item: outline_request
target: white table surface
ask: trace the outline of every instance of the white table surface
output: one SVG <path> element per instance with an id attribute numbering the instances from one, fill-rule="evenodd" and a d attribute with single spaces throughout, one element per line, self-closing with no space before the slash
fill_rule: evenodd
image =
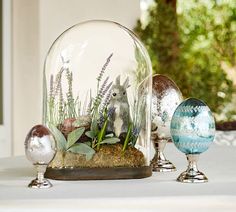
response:
<path id="1" fill-rule="evenodd" d="M 54 186 L 53 188 L 40 190 L 27 188 L 27 184 L 35 177 L 35 172 L 33 166 L 23 157 L 16 157 L 0 159 L 0 212 L 17 211 L 121 211 L 219 211 L 236 211 L 236 147 L 232 146 L 218 146 L 213 144 L 208 151 L 200 156 L 199 169 L 205 173 L 209 179 L 209 183 L 195 184 L 188 184 L 180 183 L 175 181 L 178 175 L 187 168 L 187 162 L 184 155 L 178 151 L 172 144 L 168 144 L 165 151 L 166 155 L 177 167 L 178 171 L 170 173 L 153 173 L 153 176 L 148 178 L 135 180 L 114 180 L 92 181 L 57 181 L 51 180 Z"/>

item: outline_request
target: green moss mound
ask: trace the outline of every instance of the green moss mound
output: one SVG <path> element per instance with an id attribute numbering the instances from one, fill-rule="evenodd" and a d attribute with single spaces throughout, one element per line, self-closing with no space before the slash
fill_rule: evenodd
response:
<path id="1" fill-rule="evenodd" d="M 129 146 L 123 154 L 122 149 L 122 145 L 120 144 L 115 144 L 111 145 L 102 145 L 100 149 L 96 152 L 91 160 L 86 160 L 85 155 L 73 153 L 71 152 L 65 152 L 59 151 L 57 152 L 55 157 L 51 163 L 50 162 L 49 167 L 55 168 L 70 167 L 91 168 L 100 167 L 138 167 L 145 166 L 146 161 L 144 156 L 142 152 L 136 148 L 134 147 Z"/>

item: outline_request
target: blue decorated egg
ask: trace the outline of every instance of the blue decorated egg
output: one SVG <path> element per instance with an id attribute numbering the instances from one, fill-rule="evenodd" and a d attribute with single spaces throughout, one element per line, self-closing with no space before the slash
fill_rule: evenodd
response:
<path id="1" fill-rule="evenodd" d="M 211 111 L 207 105 L 203 102 L 195 98 L 189 98 L 182 102 L 176 109 L 173 115 L 171 122 L 171 133 L 172 139 L 177 148 L 181 151 L 186 154 L 199 154 L 205 151 L 209 148 L 209 145 L 213 142 L 215 133 L 215 123 L 213 115 Z"/>

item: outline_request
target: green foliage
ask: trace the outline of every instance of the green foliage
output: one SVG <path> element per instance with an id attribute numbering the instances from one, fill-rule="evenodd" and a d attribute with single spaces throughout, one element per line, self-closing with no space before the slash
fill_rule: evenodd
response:
<path id="1" fill-rule="evenodd" d="M 142 40 L 146 45 L 152 61 L 154 73 L 162 71 L 165 72 L 172 70 L 172 72 L 176 72 L 176 66 L 178 63 L 178 44 L 179 46 L 178 35 L 177 20 L 175 10 L 171 5 L 165 3 L 165 0 L 154 0 L 155 4 L 152 5 L 149 10 L 148 23 L 145 28 L 139 20 L 135 29 L 135 30 Z"/>
<path id="2" fill-rule="evenodd" d="M 131 138 L 129 137 L 131 137 L 132 125 L 133 124 L 129 124 L 127 132 L 124 143 L 122 150 L 124 152 L 126 149 Z"/>
<path id="3" fill-rule="evenodd" d="M 110 91 L 112 84 L 112 82 L 108 84 L 109 77 L 106 78 L 103 82 L 101 86 L 100 87 L 100 82 L 101 84 L 106 69 L 109 64 L 111 59 L 113 55 L 113 53 L 111 53 L 107 59 L 100 72 L 97 78 L 97 94 L 95 98 L 93 99 L 91 107 L 92 108 L 90 112 L 92 116 L 92 121 L 90 129 L 86 134 L 88 137 L 92 139 L 92 145 L 93 147 L 97 146 L 97 151 L 100 147 L 100 143 L 104 137 L 105 135 L 107 125 L 107 121 L 104 123 L 101 130 L 99 130 L 98 123 L 99 118 L 101 113 L 106 110 L 106 108 L 102 108 L 102 104 L 103 100 L 109 99 Z"/>
<path id="4" fill-rule="evenodd" d="M 79 116 L 80 112 L 80 106 L 79 98 L 74 99 L 73 94 L 73 87 L 72 85 L 73 81 L 73 77 L 72 72 L 68 70 L 70 69 L 65 69 L 62 67 L 58 73 L 57 72 L 56 77 L 55 81 L 53 75 L 51 75 L 50 80 L 50 89 L 48 97 L 48 109 L 47 107 L 48 112 L 47 121 L 52 124 L 56 126 L 62 123 L 65 119 L 70 118 L 76 118 Z M 64 73 L 66 76 L 68 86 L 68 90 L 66 93 L 66 100 L 63 96 L 62 83 L 62 77 Z"/>
<path id="5" fill-rule="evenodd" d="M 94 131 L 87 131 L 85 134 L 86 136 L 92 139 L 94 139 L 96 137 L 96 133 L 95 135 Z"/>
<path id="6" fill-rule="evenodd" d="M 100 149 L 100 145 L 105 144 L 112 144 L 116 143 L 120 141 L 120 139 L 116 137 L 113 137 L 113 134 L 106 134 L 106 131 L 108 123 L 109 117 L 107 113 L 107 109 L 105 109 L 102 115 L 104 119 L 104 123 L 102 125 L 101 129 L 98 129 L 98 128 L 94 131 L 95 130 L 88 131 L 87 130 L 86 135 L 93 140 L 93 148 L 95 148 L 96 147 L 98 151 Z"/>
<path id="7" fill-rule="evenodd" d="M 57 143 L 57 148 L 62 151 L 64 152 L 69 151 L 74 153 L 78 153 L 83 154 L 86 156 L 86 160 L 90 160 L 94 154 L 95 152 L 93 148 L 91 146 L 91 142 L 77 143 L 76 143 L 80 138 L 84 132 L 85 130 L 85 128 L 84 127 L 76 129 L 70 133 L 69 133 L 67 141 L 61 131 L 57 129 L 58 128 L 51 124 L 50 123 L 49 127 L 51 131 L 54 136 Z"/>
<path id="8" fill-rule="evenodd" d="M 84 154 L 85 154 L 86 158 L 86 160 L 90 160 L 93 156 L 95 154 L 95 150 L 88 145 L 83 143 L 77 143 L 79 144 L 74 144 L 73 146 L 68 149 L 68 151 L 75 153 Z"/>
<path id="9" fill-rule="evenodd" d="M 68 71 L 70 70 L 68 68 L 66 71 L 66 76 L 68 84 L 68 90 L 66 94 L 67 100 L 67 105 L 66 103 L 67 109 L 67 117 L 69 118 L 73 118 L 77 117 L 76 109 L 77 105 L 77 103 L 74 99 L 73 94 L 72 84 L 73 80 L 73 76 L 72 72 Z"/>
<path id="10" fill-rule="evenodd" d="M 83 127 L 76 129 L 70 133 L 68 135 L 67 142 L 67 146 L 66 144 L 67 149 L 68 149 L 76 143 L 82 135 L 84 133 L 85 129 L 86 128 Z"/>
<path id="11" fill-rule="evenodd" d="M 107 107 L 110 100 L 112 82 L 108 83 L 109 77 L 106 78 L 103 82 L 101 86 L 100 87 L 100 82 L 101 84 L 106 69 L 109 64 L 111 59 L 113 55 L 113 52 L 107 59 L 100 72 L 97 78 L 97 94 L 95 98 L 93 99 L 92 104 L 91 115 L 92 113 L 92 121 L 90 129 L 91 130 L 86 132 L 86 136 L 92 139 L 92 147 L 94 148 L 96 147 L 98 151 L 99 149 L 101 144 L 110 144 L 118 142 L 119 138 L 106 138 L 106 131 L 108 123 L 108 120 Z M 104 123 L 103 121 L 101 128 L 98 127 L 98 121 L 101 117 L 101 115 L 104 119 Z"/>
<path id="12" fill-rule="evenodd" d="M 114 144 L 120 141 L 120 139 L 116 137 L 111 137 L 113 138 L 103 138 L 105 139 L 101 141 L 100 144 L 100 145 L 103 144 Z"/>
<path id="13" fill-rule="evenodd" d="M 108 122 L 108 119 L 106 119 L 101 129 L 98 134 L 97 139 L 97 150 L 99 150 L 100 146 L 101 143 L 105 136 L 107 126 Z"/>
<path id="14" fill-rule="evenodd" d="M 73 94 L 73 76 L 69 68 L 63 65 L 60 70 L 56 75 L 55 80 L 53 75 L 51 75 L 50 82 L 50 88 L 48 96 L 48 119 L 47 121 L 52 132 L 57 142 L 58 149 L 64 152 L 68 151 L 85 155 L 86 159 L 90 159 L 95 152 L 95 147 L 98 152 L 102 144 L 114 144 L 120 141 L 120 138 L 115 137 L 113 133 L 107 135 L 107 128 L 108 122 L 111 117 L 113 109 L 111 107 L 108 112 L 108 106 L 110 101 L 112 88 L 112 82 L 109 82 L 109 77 L 103 79 L 105 71 L 114 53 L 110 54 L 98 75 L 97 80 L 97 90 L 95 98 L 91 98 L 91 90 L 90 93 L 90 100 L 88 106 L 87 105 L 87 99 L 84 104 L 87 108 L 88 114 L 86 118 L 80 115 L 80 105 L 79 98 L 74 99 Z M 135 145 L 141 126 L 142 115 L 137 114 L 144 114 L 143 108 L 145 107 L 144 95 L 141 99 L 142 101 L 135 101 L 135 108 L 133 116 L 133 121 L 129 127 L 123 148 L 124 152 L 128 145 Z M 137 83 L 140 83 L 137 95 L 139 96 L 140 90 L 144 90 L 142 80 L 147 74 L 147 65 L 136 45 L 135 56 L 138 62 L 138 71 L 135 71 Z M 74 129 L 71 133 L 70 131 L 62 132 L 58 129 L 64 129 L 65 119 L 74 120 L 71 124 Z M 67 90 L 63 92 L 62 81 L 62 77 L 65 77 L 67 85 Z M 88 139 L 84 142 L 80 142 L 80 137 L 85 134 Z M 85 126 L 90 126 L 90 130 L 85 132 Z M 65 99 L 62 93 L 66 94 Z M 62 133 L 68 135 L 65 137 Z"/>
<path id="15" fill-rule="evenodd" d="M 49 124 L 50 131 L 51 131 L 55 138 L 57 145 L 57 149 L 58 149 L 62 151 L 66 151 L 66 146 L 67 142 L 64 136 L 61 132 L 61 131 L 57 129 L 58 128 L 53 125 L 54 124 Z"/>
<path id="16" fill-rule="evenodd" d="M 138 62 L 137 67 L 133 72 L 132 74 L 134 74 L 136 78 L 135 80 L 137 84 L 141 83 L 143 80 L 144 79 L 145 79 L 148 74 L 148 72 L 147 63 L 142 54 L 136 43 L 134 43 L 135 47 L 135 58 L 137 62 Z"/>
<path id="17" fill-rule="evenodd" d="M 175 1 L 155 0 L 155 4 L 150 7 L 147 26 L 143 26 L 139 20 L 135 30 L 146 45 L 152 60 L 154 73 L 158 73 L 166 75 L 173 79 L 177 84 L 185 97 L 193 96 L 204 100 L 216 114 L 224 113 L 224 107 L 231 102 L 233 93 L 236 91 L 231 80 L 222 64 L 226 64 L 236 72 L 236 2 L 232 0 L 225 1 L 205 0 L 178 0 L 177 9 L 177 14 L 174 3 Z M 230 113 L 236 114 L 235 106 Z"/>

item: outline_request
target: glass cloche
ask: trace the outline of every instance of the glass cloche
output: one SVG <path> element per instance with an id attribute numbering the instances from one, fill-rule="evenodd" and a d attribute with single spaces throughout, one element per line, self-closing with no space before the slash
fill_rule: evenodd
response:
<path id="1" fill-rule="evenodd" d="M 114 179 L 147 177 L 151 175 L 149 152 L 150 152 L 150 116 L 152 81 L 151 75 L 152 71 L 150 59 L 144 46 L 132 32 L 119 24 L 108 21 L 88 21 L 74 26 L 62 33 L 52 45 L 45 60 L 44 75 L 44 84 L 43 121 L 49 128 L 56 140 L 58 150 L 54 159 L 48 167 L 46 174 L 48 178 L 67 180 L 88 179 Z"/>

